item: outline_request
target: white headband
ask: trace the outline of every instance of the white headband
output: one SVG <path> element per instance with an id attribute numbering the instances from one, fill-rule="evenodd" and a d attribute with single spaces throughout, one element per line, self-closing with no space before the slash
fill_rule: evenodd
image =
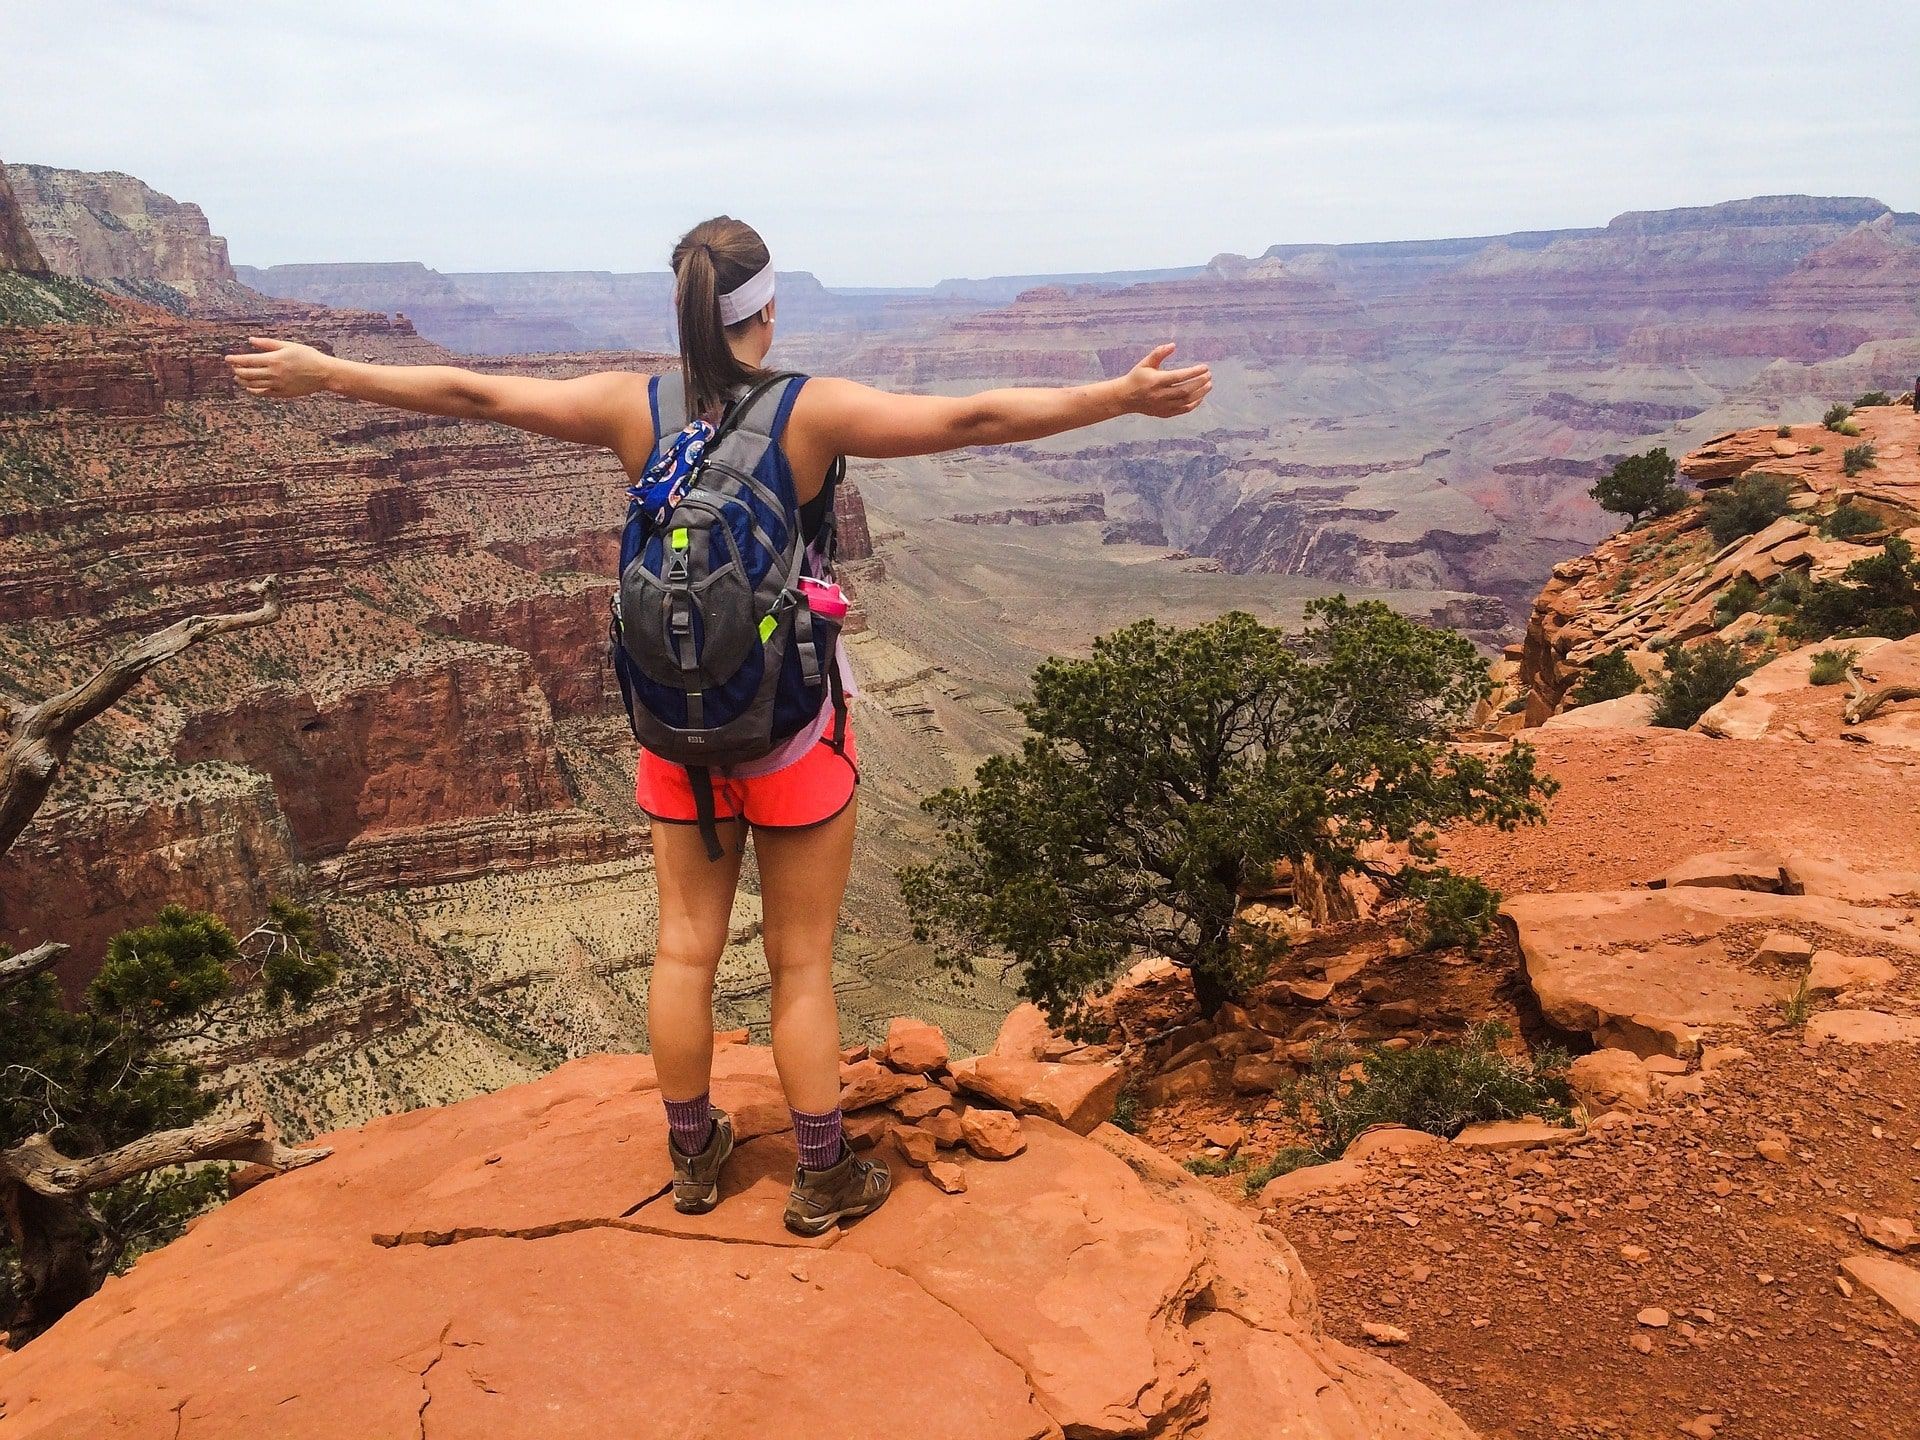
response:
<path id="1" fill-rule="evenodd" d="M 754 316 L 773 299 L 775 290 L 775 273 L 771 259 L 763 269 L 733 290 L 718 296 L 719 311 L 723 324 L 732 325 Z"/>

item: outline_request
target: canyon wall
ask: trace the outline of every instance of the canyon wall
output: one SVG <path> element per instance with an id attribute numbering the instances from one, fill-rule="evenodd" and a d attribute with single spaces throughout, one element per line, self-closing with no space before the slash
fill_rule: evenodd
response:
<path id="1" fill-rule="evenodd" d="M 46 269 L 46 263 L 38 249 L 14 191 L 5 165 L 0 163 L 0 270 L 16 270 L 39 271 Z"/>
<path id="2" fill-rule="evenodd" d="M 183 297 L 204 304 L 247 299 L 230 266 L 225 239 L 213 234 L 201 207 L 164 196 L 136 178 L 117 172 L 86 172 L 32 164 L 12 164 L 4 167 L 25 224 L 45 262 L 43 268 L 66 274 L 101 279 L 119 289 L 164 303 Z"/>

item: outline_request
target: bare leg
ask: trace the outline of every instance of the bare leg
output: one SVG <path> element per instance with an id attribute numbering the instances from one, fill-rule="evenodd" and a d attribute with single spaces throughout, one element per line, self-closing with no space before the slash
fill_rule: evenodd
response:
<path id="1" fill-rule="evenodd" d="M 713 1050 L 713 980 L 727 939 L 744 846 L 745 827 L 737 821 L 719 824 L 719 837 L 727 853 L 719 860 L 709 861 L 696 826 L 655 822 L 652 827 L 654 860 L 660 899 L 659 937 L 648 996 L 650 1045 L 662 1096 L 669 1100 L 693 1100 L 708 1090 Z"/>
<path id="2" fill-rule="evenodd" d="M 802 1112 L 825 1113 L 839 1106 L 839 1068 L 840 1029 L 831 973 L 833 939 L 852 858 L 856 803 L 850 803 L 837 818 L 803 830 L 754 829 L 763 903 L 763 940 L 772 982 L 772 1037 L 775 1061 L 789 1105 Z"/>

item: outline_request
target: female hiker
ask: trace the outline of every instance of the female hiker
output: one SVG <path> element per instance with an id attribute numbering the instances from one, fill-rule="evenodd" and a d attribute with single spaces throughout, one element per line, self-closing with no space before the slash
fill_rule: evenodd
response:
<path id="1" fill-rule="evenodd" d="M 323 392 L 429 414 L 486 420 L 612 451 L 635 482 L 634 500 L 658 505 L 637 522 L 645 549 L 623 557 L 621 679 L 646 693 L 648 715 L 630 703 L 637 730 L 678 755 L 684 742 L 705 743 L 725 676 L 699 678 L 731 610 L 751 629 L 735 673 L 753 672 L 771 695 L 791 671 L 800 702 L 777 696 L 758 733 L 784 736 L 743 764 L 678 764 L 647 747 L 639 755 L 636 798 L 650 820 L 661 918 L 649 996 L 649 1036 L 668 1121 L 676 1206 L 693 1214 L 713 1208 L 733 1139 L 730 1119 L 707 1098 L 713 1047 L 712 994 L 749 831 L 758 856 L 775 1062 L 791 1111 L 800 1160 L 785 1220 L 792 1230 L 811 1235 L 878 1208 L 891 1186 L 886 1166 L 851 1153 L 839 1112 L 839 1024 L 831 976 L 832 944 L 853 850 L 857 756 L 841 697 L 849 693 L 827 591 L 833 493 L 845 457 L 892 458 L 1037 439 L 1131 413 L 1167 418 L 1192 412 L 1212 385 L 1207 366 L 1161 369 L 1174 346 L 1162 344 L 1122 377 L 1079 386 L 1003 388 L 961 398 L 891 394 L 844 379 L 773 376 L 761 366 L 775 335 L 774 275 L 767 246 L 749 225 L 723 216 L 693 227 L 672 250 L 681 373 L 662 377 L 612 372 L 561 380 L 484 375 L 448 366 L 391 366 L 345 361 L 298 343 L 254 338 L 251 352 L 227 357 L 240 386 L 259 396 L 291 397 Z M 694 485 L 734 486 L 738 503 L 679 488 L 688 435 L 733 461 L 692 472 Z M 752 570 L 771 604 L 709 607 L 702 580 L 730 583 Z M 682 427 L 695 419 L 720 424 L 719 435 Z M 658 620 L 658 656 L 642 630 Z M 727 534 L 727 506 L 745 520 Z"/>

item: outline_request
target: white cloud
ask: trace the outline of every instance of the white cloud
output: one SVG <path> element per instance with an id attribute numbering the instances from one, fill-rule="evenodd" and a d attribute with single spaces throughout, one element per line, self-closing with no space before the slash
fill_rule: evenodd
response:
<path id="1" fill-rule="evenodd" d="M 0 18 L 10 84 L 0 94 L 0 156 L 130 172 L 205 207 L 241 262 L 416 258 L 441 268 L 658 268 L 680 228 L 718 209 L 748 217 L 766 232 L 782 262 L 837 283 L 924 283 L 947 275 L 1181 264 L 1281 241 L 1396 238 L 1602 222 L 1615 212 L 1773 192 L 1868 193 L 1907 209 L 1920 203 L 1920 108 L 1911 100 L 1920 36 L 1878 6 L 1705 3 L 1164 4 L 1133 0 L 974 3 L 664 4 L 353 0 L 306 5 L 74 0 Z"/>

